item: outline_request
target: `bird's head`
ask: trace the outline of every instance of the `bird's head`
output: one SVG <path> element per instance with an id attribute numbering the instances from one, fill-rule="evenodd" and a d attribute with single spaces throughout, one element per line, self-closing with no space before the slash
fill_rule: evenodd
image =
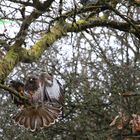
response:
<path id="1" fill-rule="evenodd" d="M 28 77 L 27 78 L 27 79 L 25 83 L 25 90 L 26 92 L 30 91 L 34 91 L 33 92 L 37 90 L 38 90 L 39 86 L 39 80 L 37 76 L 33 75 Z"/>
<path id="2" fill-rule="evenodd" d="M 45 72 L 43 72 L 42 74 L 41 72 L 40 79 L 42 83 L 44 81 L 48 86 L 52 86 L 53 84 L 53 75 L 49 73 Z"/>

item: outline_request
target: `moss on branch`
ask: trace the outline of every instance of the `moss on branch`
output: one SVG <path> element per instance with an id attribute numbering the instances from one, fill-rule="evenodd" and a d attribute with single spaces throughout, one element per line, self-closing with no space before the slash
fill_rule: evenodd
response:
<path id="1" fill-rule="evenodd" d="M 79 32 L 83 31 L 88 28 L 98 27 L 98 26 L 102 27 L 106 27 L 111 28 L 118 29 L 118 30 L 127 32 L 132 33 L 131 28 L 131 27 L 128 23 L 124 22 L 121 22 L 119 23 L 115 21 L 112 21 L 106 20 L 103 16 L 98 18 L 92 17 L 94 18 L 90 18 L 87 20 L 78 20 L 77 22 L 73 23 L 68 23 L 62 20 L 61 21 L 56 23 L 57 24 L 53 26 L 41 39 L 36 42 L 28 52 L 28 58 L 31 58 L 31 60 L 34 60 L 39 58 L 44 51 L 56 41 L 63 36 L 64 36 L 69 32 Z"/>
<path id="2" fill-rule="evenodd" d="M 50 46 L 58 39 L 65 35 L 67 31 L 66 32 L 65 23 L 63 20 L 62 22 L 58 22 L 55 26 L 50 29 L 51 30 L 47 32 L 41 39 L 36 42 L 28 52 L 29 56 L 29 57 L 34 58 L 36 59 L 40 57 L 45 50 Z"/>
<path id="3" fill-rule="evenodd" d="M 19 55 L 17 51 L 16 53 L 12 48 L 6 55 L 3 60 L 0 61 L 0 80 L 3 81 L 11 71 L 17 63 L 19 59 Z"/>
<path id="4" fill-rule="evenodd" d="M 18 62 L 32 62 L 38 59 L 46 49 L 52 45 L 52 44 L 63 36 L 64 36 L 69 32 L 80 32 L 86 30 L 87 28 L 100 27 L 104 27 L 117 29 L 121 31 L 132 33 L 140 39 L 138 30 L 136 31 L 131 29 L 134 29 L 130 24 L 126 22 L 122 22 L 110 21 L 102 17 L 98 18 L 93 17 L 86 20 L 79 20 L 76 22 L 72 23 L 68 23 L 63 20 L 58 21 L 47 33 L 32 46 L 30 50 L 26 50 L 17 45 L 16 44 L 10 47 L 11 48 L 7 54 L 5 55 L 4 59 L 0 61 L 0 79 L 2 82 L 13 69 Z M 140 28 L 138 24 L 136 25 L 138 29 Z"/>

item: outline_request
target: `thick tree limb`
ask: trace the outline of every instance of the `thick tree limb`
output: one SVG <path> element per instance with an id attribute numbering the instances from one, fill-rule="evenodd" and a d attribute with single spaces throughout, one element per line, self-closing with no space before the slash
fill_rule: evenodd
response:
<path id="1" fill-rule="evenodd" d="M 128 22 L 111 21 L 103 18 L 102 17 L 97 18 L 93 17 L 85 20 L 79 20 L 73 23 L 68 23 L 62 18 L 58 19 L 53 27 L 39 40 L 34 44 L 30 50 L 28 50 L 28 51 L 22 48 L 21 47 L 21 46 L 24 42 L 25 38 L 27 34 L 27 30 L 30 24 L 41 15 L 41 13 L 37 11 L 33 11 L 30 16 L 26 17 L 26 19 L 24 20 L 20 30 L 16 37 L 17 39 L 15 43 L 9 48 L 11 48 L 5 56 L 3 60 L 0 61 L 0 81 L 4 80 L 7 76 L 13 69 L 16 64 L 21 61 L 24 62 L 31 62 L 36 60 L 41 56 L 44 51 L 56 41 L 60 38 L 64 36 L 69 32 L 80 32 L 85 30 L 88 28 L 100 27 L 104 27 L 111 28 L 130 33 L 134 34 L 134 35 L 140 39 L 139 33 L 140 27 L 140 23 L 133 23 L 136 29 Z M 63 14 L 67 16 L 65 17 L 69 17 L 69 14 L 71 15 L 73 13 L 65 14 Z M 53 3 L 53 0 L 50 0 L 50 5 L 52 1 Z M 50 6 L 49 4 L 48 7 Z"/>
<path id="2" fill-rule="evenodd" d="M 41 15 L 42 15 L 43 12 L 45 12 L 45 11 L 41 12 L 40 12 L 36 10 L 34 10 L 30 15 L 26 17 L 21 26 L 20 30 L 17 35 L 16 37 L 16 41 L 15 42 L 10 48 L 10 49 L 5 56 L 3 60 L 0 61 L 0 82 L 4 81 L 8 74 L 12 71 L 14 67 L 23 57 L 22 58 L 20 57 L 24 54 L 27 54 L 25 50 L 21 48 L 21 46 L 24 42 L 25 38 L 27 34 L 27 31 L 31 23 Z M 48 0 L 48 2 L 45 6 L 46 11 L 48 10 L 48 9 L 51 5 L 54 0 Z"/>
<path id="3" fill-rule="evenodd" d="M 59 22 L 46 33 L 40 40 L 36 42 L 28 52 L 26 56 L 27 56 L 27 58 L 25 57 L 24 56 L 23 61 L 29 59 L 30 61 L 28 62 L 35 60 L 39 58 L 44 51 L 58 39 L 65 35 L 69 32 L 79 32 L 83 31 L 88 28 L 98 27 L 104 27 L 117 29 L 121 31 L 128 32 L 134 34 L 135 34 L 135 30 L 133 30 L 133 29 L 129 23 L 123 22 L 110 21 L 102 19 L 98 18 L 100 19 L 89 18 L 91 19 L 84 21 L 86 20 L 80 20 L 75 23 L 71 24 L 64 22 L 66 21 Z M 139 27 L 140 29 L 139 25 L 136 25 L 138 29 Z"/>

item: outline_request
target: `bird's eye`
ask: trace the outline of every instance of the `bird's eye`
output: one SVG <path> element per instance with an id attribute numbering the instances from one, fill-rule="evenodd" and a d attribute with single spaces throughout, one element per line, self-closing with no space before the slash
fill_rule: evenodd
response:
<path id="1" fill-rule="evenodd" d="M 30 81 L 33 81 L 33 78 L 30 78 Z"/>
<path id="2" fill-rule="evenodd" d="M 31 83 L 32 81 L 36 81 L 37 80 L 34 76 L 33 78 L 30 78 Z"/>

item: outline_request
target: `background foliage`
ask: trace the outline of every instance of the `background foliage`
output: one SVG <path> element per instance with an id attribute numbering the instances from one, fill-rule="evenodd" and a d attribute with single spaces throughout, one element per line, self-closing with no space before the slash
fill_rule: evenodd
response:
<path id="1" fill-rule="evenodd" d="M 138 140 L 140 137 L 140 91 L 140 64 L 139 60 L 140 56 L 140 52 L 139 48 L 140 44 L 140 2 L 132 0 L 121 0 L 99 1 L 95 4 L 82 5 L 79 1 L 71 0 L 48 0 L 44 1 L 34 0 L 0 0 L 0 19 L 2 23 L 0 26 L 0 78 L 1 82 L 0 97 L 0 139 L 9 140 L 30 140 L 34 139 L 39 140 L 122 140 Z M 14 125 L 11 116 L 17 112 L 17 107 L 13 104 L 8 91 L 4 90 L 3 85 L 8 85 L 9 81 L 13 79 L 24 81 L 28 74 L 34 72 L 39 72 L 42 70 L 47 70 L 54 74 L 61 82 L 64 86 L 65 96 L 65 101 L 64 110 L 58 122 L 54 125 L 48 128 L 33 133 Z M 134 126 L 134 121 L 130 126 L 130 121 L 134 119 L 133 114 L 138 115 L 137 125 L 138 129 Z M 9 23 L 6 22 L 8 19 Z"/>

